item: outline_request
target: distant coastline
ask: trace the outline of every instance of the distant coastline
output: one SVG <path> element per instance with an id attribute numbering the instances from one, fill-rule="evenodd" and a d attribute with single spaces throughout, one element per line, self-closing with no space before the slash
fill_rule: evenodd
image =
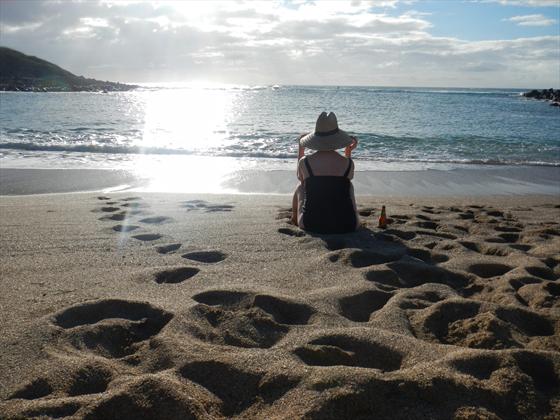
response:
<path id="1" fill-rule="evenodd" d="M 0 47 L 0 91 L 50 92 L 95 92 L 128 91 L 140 86 L 107 81 L 103 81 L 76 75 L 54 64 L 36 57 L 26 55 L 18 51 L 4 47 Z"/>

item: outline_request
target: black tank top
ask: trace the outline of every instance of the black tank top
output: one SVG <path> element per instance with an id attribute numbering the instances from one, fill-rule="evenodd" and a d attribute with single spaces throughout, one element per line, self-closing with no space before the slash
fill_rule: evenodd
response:
<path id="1" fill-rule="evenodd" d="M 351 193 L 351 183 L 348 177 L 353 162 L 350 158 L 348 166 L 343 176 L 315 176 L 307 159 L 303 158 L 308 172 L 309 177 L 305 179 L 303 183 L 304 197 L 302 206 L 303 222 L 305 230 L 318 233 L 343 233 L 355 231 L 356 227 L 356 215 Z"/>

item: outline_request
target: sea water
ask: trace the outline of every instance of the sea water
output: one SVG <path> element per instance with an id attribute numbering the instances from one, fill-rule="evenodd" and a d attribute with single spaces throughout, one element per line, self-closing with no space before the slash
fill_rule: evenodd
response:
<path id="1" fill-rule="evenodd" d="M 128 168 L 140 155 L 143 159 L 152 158 L 160 162 L 175 161 L 182 156 L 206 159 L 222 156 L 250 162 L 253 168 L 275 168 L 289 161 L 291 166 L 297 155 L 297 137 L 313 130 L 317 116 L 323 111 L 333 111 L 337 115 L 340 128 L 358 137 L 359 145 L 353 155 L 359 162 L 358 169 L 386 169 L 399 170 L 466 165 L 515 165 L 560 166 L 560 109 L 545 102 L 523 98 L 521 90 L 505 89 L 380 88 L 374 87 L 300 86 L 249 87 L 237 86 L 157 86 L 152 85 L 128 92 L 100 93 L 48 93 L 0 92 L 0 163 L 3 167 L 94 168 Z"/>

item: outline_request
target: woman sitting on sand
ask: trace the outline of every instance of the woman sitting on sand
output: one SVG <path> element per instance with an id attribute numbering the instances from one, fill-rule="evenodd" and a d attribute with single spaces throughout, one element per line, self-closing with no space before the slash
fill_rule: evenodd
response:
<path id="1" fill-rule="evenodd" d="M 357 214 L 353 187 L 351 182 L 354 172 L 354 165 L 351 157 L 351 153 L 358 143 L 356 138 L 339 129 L 335 113 L 322 112 L 317 120 L 315 131 L 299 137 L 299 146 L 297 176 L 301 183 L 297 188 L 293 197 L 292 212 L 292 222 L 305 230 L 318 233 L 343 233 L 355 231 L 359 225 L 359 219 Z M 317 151 L 311 155 L 305 156 L 305 147 Z M 345 148 L 345 158 L 335 150 Z"/>

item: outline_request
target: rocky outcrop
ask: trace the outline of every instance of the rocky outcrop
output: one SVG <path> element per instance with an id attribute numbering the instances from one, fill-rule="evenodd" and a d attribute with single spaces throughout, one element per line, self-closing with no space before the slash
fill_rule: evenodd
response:
<path id="1" fill-rule="evenodd" d="M 64 91 L 97 91 L 101 92 L 133 90 L 139 86 L 99 80 L 77 76 L 66 70 L 54 64 L 36 57 L 26 55 L 18 51 L 0 46 L 0 91 L 31 91 L 35 92 Z"/>
<path id="2" fill-rule="evenodd" d="M 551 101 L 551 106 L 560 106 L 560 90 L 551 88 L 550 89 L 536 90 L 532 90 L 528 92 L 523 93 L 523 97 L 531 98 L 539 100 L 544 100 Z"/>

